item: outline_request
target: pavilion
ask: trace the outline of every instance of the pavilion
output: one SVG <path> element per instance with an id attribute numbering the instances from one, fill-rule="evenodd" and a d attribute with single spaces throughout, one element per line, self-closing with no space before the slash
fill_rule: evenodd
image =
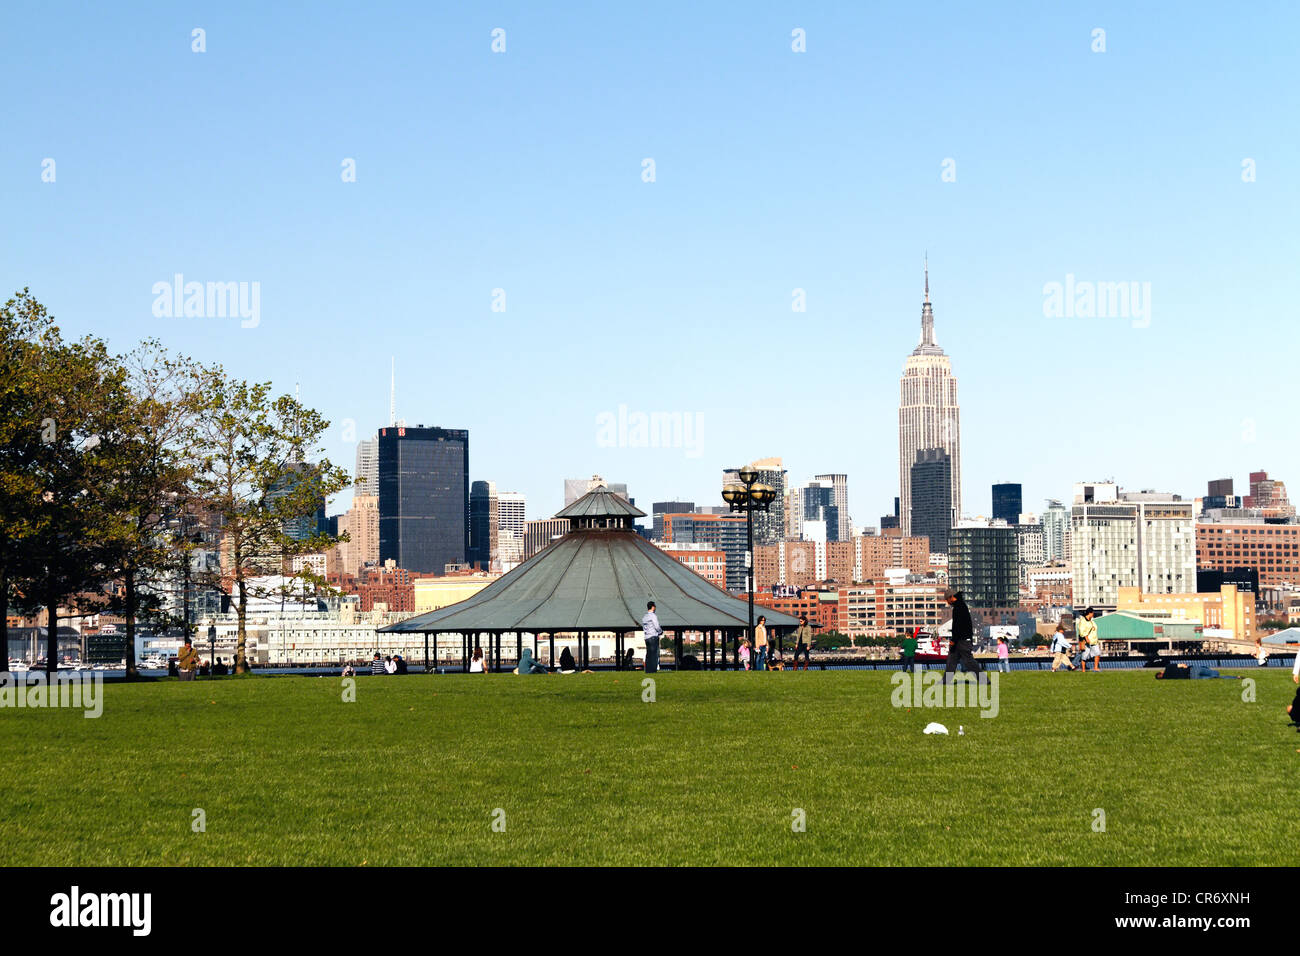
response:
<path id="1" fill-rule="evenodd" d="M 638 633 L 647 602 L 653 599 L 664 632 L 698 631 L 705 635 L 707 648 L 701 665 L 727 667 L 727 648 L 748 630 L 748 604 L 709 582 L 639 535 L 633 522 L 646 514 L 606 487 L 597 487 L 554 516 L 569 519 L 569 531 L 538 553 L 468 599 L 383 628 L 382 633 L 424 633 L 426 668 L 438 666 L 436 638 L 432 662 L 428 653 L 430 635 L 459 634 L 462 638 L 461 667 L 468 671 L 471 647 L 484 644 L 490 667 L 500 670 L 503 635 L 514 634 L 517 660 L 526 634 L 532 636 L 535 652 L 539 638 L 548 637 L 552 665 L 556 632 L 578 635 L 581 668 L 590 665 L 590 633 L 611 631 L 616 636 L 616 667 L 621 669 L 628 633 Z M 773 635 L 798 625 L 795 617 L 767 608 L 755 609 L 765 615 Z"/>

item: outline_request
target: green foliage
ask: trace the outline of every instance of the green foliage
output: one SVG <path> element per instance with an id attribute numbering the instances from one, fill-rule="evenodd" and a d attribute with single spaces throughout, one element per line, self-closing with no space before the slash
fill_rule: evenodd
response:
<path id="1" fill-rule="evenodd" d="M 322 551 L 338 540 L 311 527 L 309 534 L 300 526 L 306 516 L 315 515 L 319 504 L 352 484 L 348 473 L 325 459 L 318 443 L 330 423 L 291 396 L 272 397 L 270 383 L 249 383 L 229 378 L 221 368 L 207 369 L 202 390 L 205 399 L 199 411 L 196 441 L 195 498 L 201 508 L 217 517 L 224 534 L 222 573 L 205 575 L 205 583 L 231 596 L 238 618 L 236 669 L 241 673 L 246 667 L 246 616 L 249 597 L 269 596 L 268 589 L 257 586 L 254 579 L 275 574 L 314 582 L 314 574 L 304 571 L 291 576 L 287 562 L 294 556 Z M 277 595 L 293 585 L 273 589 Z"/>
<path id="2" fill-rule="evenodd" d="M 237 595 L 240 618 L 238 668 L 244 668 L 245 618 L 250 576 L 287 573 L 286 562 L 296 555 L 324 550 L 337 540 L 318 533 L 313 523 L 318 504 L 349 485 L 348 475 L 322 457 L 319 440 L 329 423 L 291 396 L 272 397 L 269 383 L 250 384 L 230 379 L 220 367 L 203 367 L 149 339 L 125 356 L 111 356 L 104 342 L 92 336 L 68 344 L 44 307 L 25 289 L 0 308 L 0 603 L 27 611 L 74 602 L 80 611 L 113 610 L 126 615 L 125 655 L 131 670 L 136 618 L 158 616 L 160 586 L 188 558 L 190 518 L 204 517 L 222 532 L 230 561 L 203 583 Z M 57 666 L 56 627 L 50 629 L 49 667 Z M 324 584 L 308 571 L 293 576 L 308 588 Z M 310 531 L 296 527 L 312 515 Z"/>

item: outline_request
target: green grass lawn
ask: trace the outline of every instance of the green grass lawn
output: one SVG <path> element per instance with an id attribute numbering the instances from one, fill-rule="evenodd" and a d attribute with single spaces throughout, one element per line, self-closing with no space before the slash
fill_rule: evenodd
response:
<path id="1" fill-rule="evenodd" d="M 505 864 L 1228 865 L 1289 864 L 1300 737 L 1283 716 L 1293 690 L 1288 670 L 1237 671 L 1257 681 L 1257 703 L 1243 702 L 1241 681 L 1156 682 L 1152 670 L 1087 674 L 1013 673 L 1001 679 L 998 717 L 982 720 L 974 710 L 895 709 L 888 672 L 659 673 L 656 703 L 642 702 L 641 675 L 360 677 L 354 703 L 343 703 L 339 678 L 274 677 L 106 686 L 103 717 L 85 720 L 79 711 L 1 709 L 0 862 L 6 865 L 371 865 Z M 930 719 L 949 725 L 952 737 L 922 735 Z M 190 830 L 195 807 L 206 813 L 206 833 Z M 794 810 L 806 812 L 806 833 L 791 830 Z M 1106 832 L 1093 832 L 1094 808 L 1105 810 Z M 505 832 L 492 829 L 497 808 L 505 812 Z"/>

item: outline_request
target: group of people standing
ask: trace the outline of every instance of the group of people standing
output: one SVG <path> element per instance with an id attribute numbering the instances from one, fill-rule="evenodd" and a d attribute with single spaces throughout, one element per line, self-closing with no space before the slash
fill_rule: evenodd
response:
<path id="1" fill-rule="evenodd" d="M 769 669 L 772 663 L 770 643 L 765 615 L 760 615 L 754 629 L 753 640 L 743 636 L 737 647 L 737 657 L 745 669 L 761 671 Z M 646 649 L 645 673 L 654 673 L 659 669 L 659 643 L 664 631 L 658 620 L 656 603 L 652 600 L 647 603 L 647 610 L 641 621 Z M 803 669 L 807 671 L 814 639 L 813 634 L 806 615 L 801 615 L 799 625 L 793 633 L 795 648 L 792 669 L 798 670 L 800 656 L 803 656 Z M 779 646 L 777 652 L 778 657 L 784 657 Z"/>

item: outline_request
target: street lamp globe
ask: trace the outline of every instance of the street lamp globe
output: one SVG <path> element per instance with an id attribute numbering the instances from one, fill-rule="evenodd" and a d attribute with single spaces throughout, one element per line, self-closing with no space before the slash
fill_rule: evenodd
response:
<path id="1" fill-rule="evenodd" d="M 754 468 L 748 466 L 738 471 L 738 476 L 741 482 L 746 485 L 751 485 L 758 480 L 759 474 Z"/>
<path id="2" fill-rule="evenodd" d="M 750 496 L 753 501 L 759 504 L 765 505 L 770 503 L 775 500 L 776 492 L 774 488 L 766 484 L 759 483 L 754 485 L 750 490 Z"/>
<path id="3" fill-rule="evenodd" d="M 730 504 L 734 504 L 744 500 L 746 493 L 745 488 L 738 484 L 733 483 L 725 486 L 722 492 L 723 499 Z"/>

